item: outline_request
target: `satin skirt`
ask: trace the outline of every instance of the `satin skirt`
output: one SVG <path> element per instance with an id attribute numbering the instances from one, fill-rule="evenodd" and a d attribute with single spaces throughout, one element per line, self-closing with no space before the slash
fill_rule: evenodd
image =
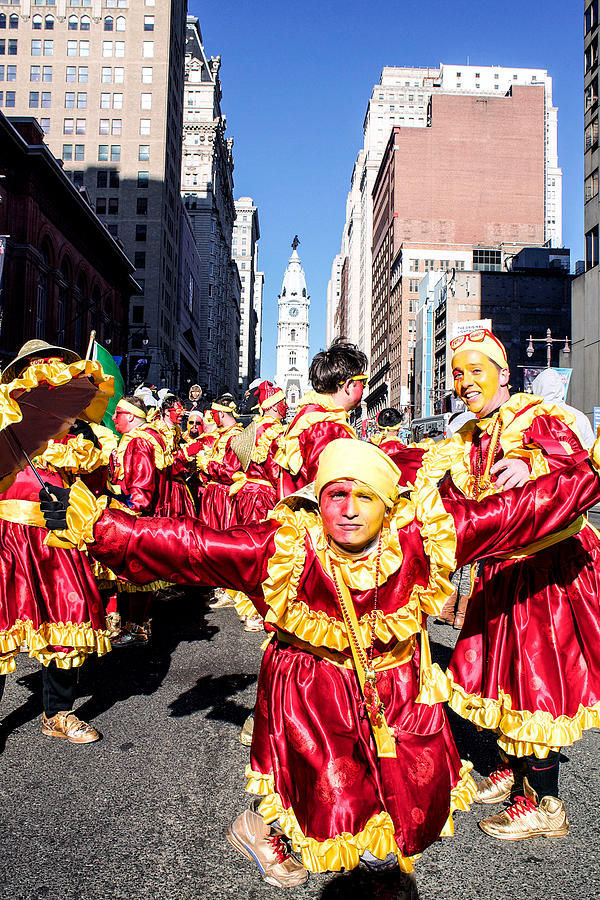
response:
<path id="1" fill-rule="evenodd" d="M 248 483 L 233 497 L 231 520 L 231 525 L 243 525 L 263 521 L 266 517 L 269 511 L 273 509 L 277 501 L 277 495 L 274 488 L 258 484 Z"/>
<path id="2" fill-rule="evenodd" d="M 14 670 L 16 657 L 23 641 L 27 642 L 29 654 L 47 665 L 53 659 L 60 668 L 79 666 L 91 651 L 102 655 L 111 649 L 105 626 L 104 608 L 87 557 L 78 550 L 65 550 L 45 546 L 44 539 L 48 533 L 45 529 L 0 520 L 0 675 Z"/>
<path id="3" fill-rule="evenodd" d="M 202 490 L 200 494 L 198 517 L 201 523 L 219 531 L 228 528 L 230 523 L 232 501 L 229 494 L 229 485 L 213 482 L 209 482 Z"/>
<path id="4" fill-rule="evenodd" d="M 441 835 L 451 813 L 451 790 L 460 786 L 463 802 L 452 806 L 467 809 L 472 792 L 471 780 L 460 761 L 442 704 L 428 706 L 415 703 L 419 680 L 418 654 L 406 664 L 379 674 L 378 684 L 388 723 L 395 730 L 398 758 L 378 758 L 355 673 L 275 639 L 267 646 L 259 678 L 248 790 L 266 795 L 260 810 L 268 821 L 276 817 L 313 872 L 357 866 L 359 853 L 367 849 L 380 857 L 391 851 L 406 863 Z"/>
<path id="5" fill-rule="evenodd" d="M 169 488 L 164 497 L 160 500 L 159 505 L 153 514 L 156 516 L 179 516 L 184 515 L 196 517 L 196 509 L 192 495 L 189 489 L 185 483 L 174 480 L 169 483 Z"/>
<path id="6" fill-rule="evenodd" d="M 463 627 L 449 666 L 449 672 L 453 681 L 452 708 L 479 727 L 497 730 L 502 749 L 519 756 L 533 753 L 543 757 L 552 749 L 571 744 L 588 728 L 600 726 L 600 542 L 592 529 L 587 525 L 579 534 L 521 561 L 486 561 L 482 563 L 467 610 Z"/>

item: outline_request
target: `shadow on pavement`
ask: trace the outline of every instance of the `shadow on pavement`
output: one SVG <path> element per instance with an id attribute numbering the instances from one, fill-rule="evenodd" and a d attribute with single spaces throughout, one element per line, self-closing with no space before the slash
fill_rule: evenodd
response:
<path id="1" fill-rule="evenodd" d="M 376 874 L 360 868 L 347 873 L 336 875 L 325 886 L 320 895 L 320 900 L 419 900 L 418 890 L 414 878 L 398 873 Z"/>
<path id="2" fill-rule="evenodd" d="M 178 717 L 187 716 L 202 710 L 211 709 L 205 718 L 214 720 L 222 721 L 241 726 L 252 710 L 249 706 L 238 704 L 229 699 L 231 695 L 244 690 L 250 685 L 257 681 L 257 674 L 238 673 L 215 677 L 211 675 L 198 680 L 195 686 L 182 694 L 170 705 L 171 717 Z"/>

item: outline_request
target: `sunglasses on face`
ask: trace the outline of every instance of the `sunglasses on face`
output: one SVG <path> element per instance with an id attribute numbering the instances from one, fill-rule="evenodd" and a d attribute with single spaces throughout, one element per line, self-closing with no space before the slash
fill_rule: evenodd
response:
<path id="1" fill-rule="evenodd" d="M 365 374 L 357 374 L 359 375 L 352 376 L 348 379 L 338 382 L 339 386 L 343 386 L 346 382 L 348 380 L 360 382 L 365 386 L 369 377 Z"/>

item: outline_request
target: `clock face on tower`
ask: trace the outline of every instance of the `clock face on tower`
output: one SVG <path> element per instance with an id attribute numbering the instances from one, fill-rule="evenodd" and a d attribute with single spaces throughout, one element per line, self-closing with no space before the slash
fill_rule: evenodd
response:
<path id="1" fill-rule="evenodd" d="M 290 317 L 294 318 L 298 316 L 299 312 L 298 308 L 293 306 L 289 308 L 289 313 Z"/>

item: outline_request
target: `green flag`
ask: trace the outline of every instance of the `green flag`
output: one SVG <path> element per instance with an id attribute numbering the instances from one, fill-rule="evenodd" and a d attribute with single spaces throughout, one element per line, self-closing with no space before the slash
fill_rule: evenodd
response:
<path id="1" fill-rule="evenodd" d="M 117 404 L 121 398 L 125 393 L 125 387 L 122 375 L 112 355 L 102 346 L 95 340 L 94 345 L 92 358 L 100 363 L 106 375 L 114 376 L 114 395 L 109 401 L 106 412 L 102 420 L 102 424 L 111 429 L 116 435 L 117 433 L 112 417 Z"/>

